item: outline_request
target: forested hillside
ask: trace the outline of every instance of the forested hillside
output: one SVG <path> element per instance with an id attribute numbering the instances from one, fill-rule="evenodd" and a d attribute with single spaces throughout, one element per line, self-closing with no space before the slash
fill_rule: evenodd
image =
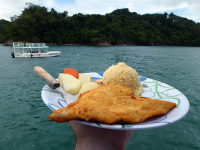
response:
<path id="1" fill-rule="evenodd" d="M 105 41 L 109 42 L 113 45 L 120 44 L 151 45 L 169 45 L 192 46 L 200 46 L 200 24 L 186 18 L 177 16 L 172 13 L 168 14 L 167 13 L 161 14 L 150 14 L 140 15 L 135 12 L 131 12 L 126 8 L 116 10 L 108 14 L 103 15 L 95 14 L 90 15 L 78 13 L 72 16 L 68 16 L 68 11 L 60 12 L 55 11 L 52 7 L 51 11 L 48 11 L 47 8 L 29 3 L 27 3 L 27 7 L 22 12 L 20 16 L 11 17 L 11 22 L 2 25 L 0 20 L 0 42 L 7 40 L 19 41 L 20 40 L 31 42 L 39 42 L 63 44 L 71 43 L 76 44 L 97 44 Z"/>
<path id="2" fill-rule="evenodd" d="M 0 43 L 3 42 L 3 38 L 2 40 L 4 31 L 4 27 L 8 22 L 9 24 L 9 21 L 2 19 L 0 19 Z"/>

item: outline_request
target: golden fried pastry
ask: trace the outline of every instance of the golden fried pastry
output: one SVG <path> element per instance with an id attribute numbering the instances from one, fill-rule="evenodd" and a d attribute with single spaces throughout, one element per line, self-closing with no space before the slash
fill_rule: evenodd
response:
<path id="1" fill-rule="evenodd" d="M 54 111 L 53 114 L 47 117 L 56 122 L 67 122 L 73 120 L 82 119 L 87 121 L 105 123 L 109 124 L 118 123 L 141 123 L 146 119 L 150 117 L 166 114 L 170 109 L 176 107 L 176 104 L 171 102 L 161 100 L 146 98 L 144 97 L 134 96 L 134 92 L 132 88 L 125 87 L 120 85 L 105 85 L 92 90 L 88 91 L 80 95 L 77 101 L 70 104 L 66 107 Z"/>

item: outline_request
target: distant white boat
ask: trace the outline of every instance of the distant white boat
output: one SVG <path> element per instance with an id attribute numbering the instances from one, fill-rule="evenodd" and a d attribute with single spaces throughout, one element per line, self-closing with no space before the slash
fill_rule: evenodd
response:
<path id="1" fill-rule="evenodd" d="M 47 45 L 44 43 L 26 43 L 26 45 L 24 45 L 24 43 L 17 42 L 13 42 L 14 53 L 13 51 L 11 54 L 11 56 L 15 58 L 28 57 L 34 58 L 51 57 L 55 57 L 60 55 L 61 51 L 48 51 L 49 46 L 45 46 Z"/>

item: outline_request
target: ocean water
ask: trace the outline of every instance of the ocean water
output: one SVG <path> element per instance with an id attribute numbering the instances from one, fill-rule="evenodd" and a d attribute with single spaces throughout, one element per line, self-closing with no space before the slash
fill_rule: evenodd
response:
<path id="1" fill-rule="evenodd" d="M 181 47 L 159 46 L 129 46 L 107 47 L 83 46 L 50 46 L 50 50 L 60 50 L 62 54 L 58 57 L 42 58 L 12 58 L 11 53 L 14 49 L 10 46 L 4 46 L 0 45 L 0 131 L 0 150 L 30 150 L 34 149 L 51 150 L 74 149 L 76 142 L 76 138 L 74 133 L 68 123 L 56 123 L 51 121 L 47 118 L 52 112 L 43 102 L 41 96 L 41 90 L 46 83 L 39 77 L 35 74 L 33 70 L 35 66 L 41 66 L 50 73 L 53 77 L 57 78 L 59 73 L 63 71 L 66 67 L 75 68 L 79 73 L 96 72 L 102 72 L 112 65 L 120 62 L 124 62 L 135 69 L 139 75 L 150 78 L 155 79 L 168 84 L 174 87 L 183 93 L 188 99 L 190 103 L 190 109 L 187 115 L 179 121 L 164 127 L 153 129 L 134 131 L 133 135 L 127 147 L 127 150 L 137 149 L 144 150 L 155 150 L 159 149 L 166 150 L 173 149 L 177 150 L 200 149 L 200 108 L 199 95 L 200 91 L 199 87 L 200 83 L 200 47 Z"/>

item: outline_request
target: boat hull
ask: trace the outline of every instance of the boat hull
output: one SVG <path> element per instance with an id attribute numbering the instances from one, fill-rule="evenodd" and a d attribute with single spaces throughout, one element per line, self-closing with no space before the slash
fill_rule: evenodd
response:
<path id="1" fill-rule="evenodd" d="M 22 57 L 26 58 L 29 57 L 34 58 L 38 58 L 51 57 L 55 57 L 59 56 L 61 52 L 59 51 L 49 51 L 51 52 L 39 53 L 11 53 L 11 56 L 14 58 L 24 58 Z"/>

